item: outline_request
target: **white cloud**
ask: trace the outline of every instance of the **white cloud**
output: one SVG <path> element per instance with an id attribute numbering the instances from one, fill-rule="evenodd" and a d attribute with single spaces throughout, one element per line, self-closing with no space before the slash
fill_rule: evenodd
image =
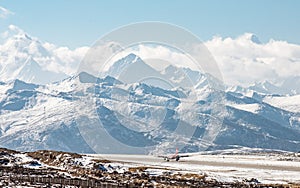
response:
<path id="1" fill-rule="evenodd" d="M 0 18 L 4 19 L 8 17 L 9 15 L 13 15 L 14 13 L 9 10 L 5 8 L 0 6 Z"/>
<path id="2" fill-rule="evenodd" d="M 104 71 L 108 70 L 111 65 L 118 60 L 130 54 L 131 53 L 133 53 L 138 56 L 144 61 L 149 64 L 155 69 L 160 71 L 169 65 L 172 65 L 180 67 L 189 67 L 195 70 L 200 70 L 190 57 L 183 53 L 177 50 L 171 49 L 167 47 L 159 45 L 155 46 L 147 44 L 140 44 L 136 46 L 131 46 L 130 48 L 124 49 L 119 52 L 115 53 L 111 50 L 106 49 L 108 45 L 104 45 L 101 47 L 94 48 L 93 51 L 95 51 L 94 54 L 102 54 L 107 52 L 105 51 L 109 51 L 110 55 L 106 55 L 106 57 L 108 57 L 113 56 L 109 59 L 105 59 L 107 60 L 105 65 L 102 65 Z M 97 66 L 99 67 L 99 63 Z M 104 49 L 102 48 L 105 47 Z"/>
<path id="3" fill-rule="evenodd" d="M 248 33 L 236 38 L 226 38 L 216 37 L 204 43 L 208 48 L 212 55 L 216 60 L 225 82 L 228 85 L 238 85 L 247 86 L 258 82 L 269 81 L 278 85 L 286 79 L 300 75 L 300 45 L 293 44 L 283 41 L 279 41 L 271 40 L 266 43 L 260 43 L 255 35 Z M 157 46 L 140 44 L 130 49 L 126 49 L 112 57 L 110 61 L 103 62 L 112 56 L 111 55 L 120 50 L 117 43 L 109 43 L 102 46 L 100 45 L 93 48 L 85 47 L 80 47 L 72 50 L 67 47 L 59 47 L 53 44 L 39 41 L 37 38 L 30 37 L 22 30 L 16 26 L 10 24 L 9 29 L 1 35 L 6 37 L 6 43 L 0 46 L 0 53 L 7 54 L 7 56 L 0 57 L 1 62 L 8 62 L 9 58 L 15 59 L 14 55 L 20 46 L 15 46 L 12 42 L 16 36 L 23 38 L 29 37 L 31 41 L 30 44 L 24 43 L 24 48 L 19 50 L 17 56 L 21 59 L 26 59 L 28 55 L 34 58 L 41 66 L 50 71 L 72 75 L 79 71 L 90 70 L 98 72 L 106 69 L 114 62 L 130 53 L 134 53 L 146 61 L 156 59 L 163 60 L 177 66 L 185 66 L 195 69 L 194 64 L 189 57 L 179 51 L 162 46 Z M 150 64 L 155 68 L 160 70 L 167 65 L 158 60 L 159 64 Z M 82 67 L 78 67 L 83 59 L 88 61 L 88 65 L 81 63 Z M 99 61 L 101 66 L 106 63 L 103 68 L 99 66 Z"/>
<path id="4" fill-rule="evenodd" d="M 108 43 L 103 43 L 97 44 L 91 47 L 86 51 L 85 56 L 79 67 L 77 72 L 80 72 L 85 71 L 95 75 L 99 75 L 99 73 L 104 71 L 110 64 L 110 62 L 114 62 L 119 59 L 125 56 L 123 52 L 119 53 L 114 57 L 112 57 L 116 52 L 122 50 L 119 48 L 121 48 L 119 44 L 114 42 L 106 42 Z M 114 59 L 114 61 L 110 61 L 112 60 L 110 58 Z"/>
<path id="5" fill-rule="evenodd" d="M 248 86 L 258 82 L 268 81 L 273 83 L 279 85 L 286 79 L 291 77 L 300 76 L 300 45 L 293 44 L 283 41 L 276 41 L 272 39 L 266 43 L 261 43 L 256 36 L 250 33 L 246 33 L 236 38 L 226 38 L 216 37 L 204 43 L 215 59 L 223 77 L 224 82 L 228 85 L 237 85 Z M 147 62 L 147 59 L 158 59 L 163 60 L 177 66 L 184 67 L 189 67 L 195 70 L 195 65 L 187 55 L 164 46 L 157 46 L 140 44 L 140 45 L 130 48 L 118 53 L 106 64 L 105 71 L 117 60 L 124 57 L 130 53 L 134 53 Z M 156 69 L 160 70 L 166 65 L 160 63 L 163 61 L 156 61 L 160 64 L 150 64 Z M 98 48 L 94 54 L 99 54 Z"/>
<path id="6" fill-rule="evenodd" d="M 82 47 L 72 50 L 66 47 L 58 47 L 55 45 L 47 42 L 43 42 L 36 38 L 30 36 L 25 32 L 21 29 L 14 25 L 9 25 L 8 30 L 1 34 L 3 38 L 4 36 L 5 42 L 2 44 L 0 44 L 0 67 L 6 67 L 6 68 L 16 72 L 18 68 L 22 67 L 29 57 L 31 58 L 41 66 L 43 70 L 51 71 L 51 72 L 69 75 L 74 75 L 76 72 L 79 64 L 89 48 L 87 47 Z M 14 79 L 13 74 L 8 78 L 1 77 L 0 73 L 0 79 L 6 80 L 10 80 Z"/>
<path id="7" fill-rule="evenodd" d="M 174 51 L 174 49 L 171 49 L 164 46 L 153 46 L 140 44 L 136 47 L 138 48 L 128 49 L 125 50 L 117 56 L 112 59 L 112 63 L 113 62 L 130 53 L 133 53 L 140 57 L 145 61 L 149 60 L 149 62 L 152 62 L 151 67 L 152 65 L 155 69 L 160 70 L 164 68 L 166 66 L 170 64 L 181 67 L 190 67 L 194 69 L 198 69 L 197 68 L 190 58 L 186 55 L 178 51 Z M 163 61 L 167 64 L 164 65 L 160 64 Z M 155 60 L 158 60 L 158 64 L 155 64 Z"/>
<path id="8" fill-rule="evenodd" d="M 249 85 L 256 82 L 269 81 L 279 85 L 284 79 L 296 76 L 300 76 L 300 46 L 298 45 L 288 43 L 284 41 L 279 41 L 271 40 L 264 44 L 258 42 L 256 36 L 252 34 L 247 33 L 234 39 L 232 38 L 227 38 L 215 37 L 211 40 L 206 42 L 205 44 L 209 49 L 219 65 L 226 83 L 230 85 Z"/>
<path id="9" fill-rule="evenodd" d="M 60 65 L 60 70 L 66 74 L 68 75 L 72 75 L 75 74 L 78 68 L 79 64 L 87 52 L 89 48 L 90 47 L 81 47 L 74 49 L 76 50 L 71 50 L 67 47 L 59 47 L 53 50 L 53 52 L 54 56 L 61 62 L 65 65 L 61 66 Z M 52 67 L 56 69 L 58 68 L 56 67 Z"/>

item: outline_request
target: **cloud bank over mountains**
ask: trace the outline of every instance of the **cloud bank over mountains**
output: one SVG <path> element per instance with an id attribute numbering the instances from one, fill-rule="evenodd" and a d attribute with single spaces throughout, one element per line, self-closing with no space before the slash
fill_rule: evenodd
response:
<path id="1" fill-rule="evenodd" d="M 0 45 L 0 81 L 10 81 L 16 79 L 20 79 L 27 82 L 31 82 L 41 84 L 57 81 L 73 74 L 77 70 L 77 66 L 88 49 L 88 47 L 82 47 L 71 50 L 66 47 L 58 47 L 55 45 L 47 42 L 43 42 L 36 38 L 29 35 L 21 29 L 14 25 L 10 25 L 7 31 L 1 34 L 2 38 L 4 39 L 4 43 Z"/>
<path id="2" fill-rule="evenodd" d="M 256 35 L 250 33 L 246 33 L 236 38 L 229 38 L 215 37 L 211 40 L 204 42 L 214 58 L 215 58 L 223 76 L 225 84 L 232 86 L 237 85 L 248 86 L 257 83 L 267 81 L 279 86 L 286 80 L 291 80 L 300 77 L 300 45 L 293 44 L 283 41 L 276 41 L 272 39 L 266 43 L 261 43 Z M 0 44 L 0 81 L 7 81 L 24 77 L 28 71 L 21 70 L 21 67 L 35 66 L 37 70 L 45 71 L 57 74 L 53 78 L 49 78 L 49 82 L 55 81 L 64 77 L 76 74 L 79 64 L 89 50 L 89 47 L 79 47 L 73 50 L 66 47 L 59 47 L 48 42 L 43 42 L 36 38 L 29 35 L 21 29 L 14 25 L 10 25 L 7 31 L 1 34 L 4 40 L 4 44 Z M 189 59 L 186 55 L 162 46 L 150 46 L 138 45 L 133 52 L 143 59 L 167 59 L 176 66 L 189 66 Z M 127 55 L 133 51 L 124 51 L 116 56 L 111 60 L 116 60 Z M 34 72 L 30 79 L 22 78 L 26 81 L 33 81 L 38 79 Z M 159 69 L 153 63 L 153 67 Z"/>
<path id="3" fill-rule="evenodd" d="M 280 85 L 285 80 L 292 77 L 296 77 L 300 76 L 300 46 L 295 44 L 291 44 L 284 41 L 276 41 L 272 39 L 266 43 L 261 43 L 258 38 L 258 37 L 250 33 L 246 33 L 236 38 L 227 38 L 215 37 L 211 40 L 206 42 L 205 43 L 217 61 L 224 76 L 225 83 L 232 85 L 247 85 L 259 82 L 268 81 Z"/>

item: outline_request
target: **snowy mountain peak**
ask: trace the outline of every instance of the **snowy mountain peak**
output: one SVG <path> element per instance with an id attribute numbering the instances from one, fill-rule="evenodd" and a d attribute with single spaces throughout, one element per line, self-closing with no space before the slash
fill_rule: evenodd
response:
<path id="1" fill-rule="evenodd" d="M 162 71 L 167 74 L 168 73 L 173 73 L 178 70 L 175 66 L 171 65 L 169 65 Z"/>
<path id="2" fill-rule="evenodd" d="M 105 83 L 111 85 L 117 84 L 121 84 L 122 82 L 118 80 L 113 77 L 109 76 L 103 77 L 105 78 L 100 78 L 92 75 L 86 72 L 81 72 L 74 78 L 78 78 L 80 83 Z"/>
<path id="3" fill-rule="evenodd" d="M 141 58 L 136 55 L 132 53 L 130 53 L 130 54 L 123 58 L 123 59 L 127 59 L 128 62 L 135 62 L 139 60 L 141 60 Z"/>
<path id="4" fill-rule="evenodd" d="M 24 33 L 19 33 L 21 34 L 14 35 L 13 37 L 15 40 L 22 41 L 22 40 L 24 41 L 28 40 L 26 41 L 33 41 L 33 40 L 28 34 Z"/>
<path id="5" fill-rule="evenodd" d="M 127 67 L 135 63 L 141 62 L 141 63 L 143 62 L 141 58 L 136 55 L 132 53 L 130 53 L 130 54 L 124 57 L 113 63 L 113 64 L 109 69 L 107 72 L 107 76 L 108 75 L 115 77 L 118 75 L 120 75 L 123 70 L 124 72 L 124 69 L 129 68 Z"/>
<path id="6" fill-rule="evenodd" d="M 46 58 L 46 57 L 50 58 L 51 56 L 51 52 L 50 52 L 44 47 L 43 43 L 36 38 L 32 37 L 26 33 L 24 32 L 20 32 L 18 33 L 13 35 L 6 39 L 6 41 L 3 45 L 2 48 L 7 49 L 5 50 L 10 51 L 10 53 L 28 55 L 26 54 L 36 57 L 42 57 Z"/>
<path id="7" fill-rule="evenodd" d="M 31 36 L 27 33 L 22 30 L 16 26 L 12 25 L 10 25 L 5 35 L 4 39 L 6 39 L 6 45 L 11 45 L 11 46 L 24 48 L 25 47 L 33 42 L 35 42 L 40 43 L 37 38 L 35 38 Z"/>
<path id="8" fill-rule="evenodd" d="M 18 79 L 17 79 L 13 82 L 13 86 L 12 90 L 14 91 L 21 90 L 33 90 L 37 88 L 38 87 L 39 87 L 38 85 L 27 83 L 22 81 Z"/>
<path id="9" fill-rule="evenodd" d="M 119 65 L 122 64 L 124 64 L 128 65 L 136 62 L 142 61 L 142 59 L 136 55 L 132 53 L 131 53 L 126 56 L 122 58 L 113 64 Z"/>
<path id="10" fill-rule="evenodd" d="M 83 83 L 96 83 L 97 79 L 98 78 L 92 75 L 87 73 L 88 72 L 80 72 L 77 77 L 78 77 L 80 82 Z"/>
<path id="11" fill-rule="evenodd" d="M 122 84 L 122 82 L 116 79 L 115 78 L 108 75 L 109 76 L 106 76 L 103 80 L 103 82 L 108 83 L 112 85 L 117 84 Z"/>
<path id="12" fill-rule="evenodd" d="M 162 75 L 157 71 L 149 65 L 142 60 L 141 58 L 134 54 L 130 54 L 123 58 L 122 58 L 115 62 L 113 64 L 105 74 L 113 77 L 124 83 L 126 83 L 147 82 L 147 78 L 162 78 Z"/>
<path id="13" fill-rule="evenodd" d="M 268 81 L 264 81 L 262 82 L 258 82 L 253 85 L 249 87 L 249 89 L 260 93 L 267 94 L 283 94 L 284 92 L 281 88 L 276 86 L 276 85 L 273 84 Z"/>
<path id="14" fill-rule="evenodd" d="M 18 27 L 14 25 L 9 25 L 8 28 L 8 30 L 6 34 L 7 37 L 16 36 L 23 36 L 27 35 L 29 37 L 23 30 Z"/>
<path id="15" fill-rule="evenodd" d="M 0 44 L 0 80 L 7 82 L 15 79 L 19 79 L 27 82 L 39 84 L 44 84 L 60 80 L 67 77 L 65 73 L 56 69 L 62 66 L 59 58 L 55 56 L 55 49 L 48 51 L 46 44 L 41 42 L 36 38 L 32 37 L 19 28 L 13 25 L 10 25 L 5 35 L 5 42 L 2 44 Z"/>

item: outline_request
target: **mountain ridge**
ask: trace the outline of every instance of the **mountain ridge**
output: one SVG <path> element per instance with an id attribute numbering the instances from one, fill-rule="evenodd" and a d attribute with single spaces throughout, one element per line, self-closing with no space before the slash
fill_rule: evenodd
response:
<path id="1" fill-rule="evenodd" d="M 204 135 L 209 123 L 209 116 L 219 116 L 210 112 L 212 111 L 216 102 L 214 95 L 219 91 L 202 88 L 202 98 L 190 104 L 183 98 L 175 93 L 170 95 L 171 90 L 160 90 L 156 92 L 153 86 L 118 83 L 107 84 L 104 78 L 98 78 L 98 82 L 80 82 L 78 77 L 71 77 L 65 81 L 46 85 L 32 85 L 24 83 L 22 87 L 16 87 L 13 93 L 2 90 L 0 106 L 0 116 L 2 120 L 1 127 L 0 146 L 24 150 L 49 149 L 80 152 L 96 152 L 86 143 L 86 139 L 82 133 L 82 128 L 76 119 L 80 117 L 86 117 L 92 128 L 98 126 L 97 122 L 99 118 L 109 127 L 116 123 L 125 127 L 124 134 L 134 135 L 132 131 L 137 131 L 149 135 L 140 141 L 147 145 L 156 140 L 154 148 L 150 148 L 147 152 L 162 150 L 172 151 L 174 139 L 176 144 L 184 146 L 183 151 L 195 152 L 203 149 L 201 139 Z M 234 94 L 230 93 L 225 93 L 225 117 L 221 127 L 213 143 L 207 143 L 206 150 L 213 150 L 223 148 L 230 148 L 237 145 L 251 147 L 271 149 L 280 149 L 292 151 L 300 150 L 298 143 L 300 143 L 300 114 L 280 109 L 269 104 L 241 94 Z M 106 153 L 130 152 L 128 150 L 116 148 L 107 150 L 102 143 L 95 151 Z M 135 139 L 131 140 L 120 140 L 130 145 L 139 141 Z M 18 109 L 11 109 L 6 106 L 9 105 L 18 106 Z M 190 135 L 182 132 L 185 129 L 194 133 Z M 147 88 L 148 92 L 141 92 L 140 87 Z M 71 89 L 65 91 L 60 89 L 67 86 Z M 198 113 L 197 117 L 193 117 L 192 110 Z M 186 136 L 187 142 L 182 140 L 182 134 Z M 111 130 L 119 130 L 119 126 Z M 113 113 L 115 118 L 110 118 Z M 93 109 L 99 109 L 96 113 Z M 152 124 L 153 128 L 147 127 Z M 184 125 L 184 129 L 179 127 Z"/>

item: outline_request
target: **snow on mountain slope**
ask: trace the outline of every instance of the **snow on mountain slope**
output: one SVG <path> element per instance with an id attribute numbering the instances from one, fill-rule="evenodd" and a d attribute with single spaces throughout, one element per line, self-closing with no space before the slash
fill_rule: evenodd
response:
<path id="1" fill-rule="evenodd" d="M 130 54 L 114 63 L 101 78 L 82 72 L 77 75 L 69 77 L 74 71 L 87 48 L 80 48 L 72 51 L 64 47 L 57 47 L 51 44 L 42 42 L 26 33 L 15 26 L 10 26 L 9 36 L 0 47 L 0 146 L 23 150 L 49 149 L 80 152 L 123 153 L 147 153 L 172 152 L 176 146 L 187 152 L 228 148 L 239 146 L 300 151 L 300 128 L 299 99 L 298 95 L 290 96 L 282 96 L 286 94 L 296 94 L 300 92 L 298 76 L 290 77 L 281 83 L 276 83 L 264 81 L 248 87 L 233 86 L 225 91 L 219 90 L 220 82 L 209 75 L 186 68 L 170 65 L 159 71 L 147 64 L 139 57 L 134 54 Z M 260 66 L 254 72 L 273 61 L 269 56 L 254 49 L 271 48 L 274 43 L 262 44 L 254 34 L 247 34 L 235 40 L 231 39 L 215 39 L 207 44 L 212 47 L 217 44 L 226 45 L 225 51 L 218 51 L 218 45 L 213 50 L 221 60 L 232 63 L 242 62 L 248 64 Z M 241 51 L 227 58 L 223 54 L 231 54 L 231 48 L 237 48 Z M 290 62 L 289 54 L 284 54 L 283 60 Z M 227 69 L 233 72 L 230 65 L 226 64 Z M 235 73 L 247 74 L 236 69 Z M 86 143 L 87 138 L 92 142 Z M 269 52 L 265 49 L 261 52 Z"/>
<path id="2" fill-rule="evenodd" d="M 255 83 L 255 84 L 249 87 L 249 89 L 260 93 L 269 94 L 281 94 L 285 92 L 284 90 L 283 90 L 279 87 L 278 87 L 267 81 L 266 81 L 259 83 Z"/>
<path id="3" fill-rule="evenodd" d="M 51 149 L 68 151 L 81 152 L 120 153 L 144 153 L 164 151 L 171 151 L 176 147 L 182 146 L 181 150 L 191 152 L 200 151 L 208 147 L 209 150 L 226 148 L 230 148 L 237 145 L 241 146 L 299 151 L 300 135 L 300 127 L 299 114 L 279 109 L 261 101 L 232 92 L 224 93 L 225 101 L 225 108 L 219 108 L 221 92 L 208 87 L 197 89 L 197 98 L 192 97 L 189 89 L 178 88 L 164 89 L 141 83 L 125 84 L 111 77 L 97 78 L 86 73 L 81 73 L 76 76 L 70 77 L 60 82 L 44 85 L 27 84 L 18 80 L 14 82 L 1 84 L 0 119 L 1 123 L 0 144 L 3 147 L 13 148 L 21 150 Z M 211 142 L 203 142 L 203 138 L 216 135 L 216 140 L 212 139 Z M 89 146 L 86 142 L 87 138 L 95 141 L 96 145 Z M 123 143 L 122 147 L 116 148 L 114 142 L 119 142 Z M 223 124 L 219 128 L 214 125 L 219 122 Z M 225 116 L 223 123 L 219 117 Z M 140 149 L 146 147 L 146 150 L 137 150 L 136 147 Z"/>
<path id="4" fill-rule="evenodd" d="M 175 86 L 180 87 L 186 88 L 191 87 L 200 88 L 209 85 L 207 77 L 208 76 L 197 71 L 192 70 L 188 68 L 184 68 L 176 67 L 172 65 L 170 65 L 165 68 L 165 69 L 161 71 L 161 73 L 165 79 L 170 80 Z"/>
<path id="5" fill-rule="evenodd" d="M 58 144 L 52 140 L 52 137 L 59 135 L 67 129 L 75 129 L 74 118 L 86 114 L 89 121 L 97 121 L 96 117 L 101 119 L 103 114 L 110 114 L 110 117 L 101 120 L 106 121 L 108 125 L 120 122 L 117 128 L 122 130 L 122 134 L 136 134 L 138 137 L 137 131 L 146 131 L 157 128 L 155 127 L 149 128 L 149 123 L 156 125 L 163 122 L 164 114 L 169 113 L 171 117 L 168 117 L 169 124 L 176 123 L 177 120 L 173 119 L 174 111 L 179 102 L 177 98 L 185 95 L 178 95 L 178 92 L 170 90 L 170 91 L 157 88 L 143 84 L 123 85 L 112 78 L 96 79 L 99 83 L 99 89 L 94 87 L 93 79 L 94 77 L 85 73 L 81 73 L 78 76 L 67 79 L 59 83 L 50 84 L 46 86 L 41 86 L 37 88 L 29 87 L 24 87 L 19 90 L 12 92 L 6 92 L 6 96 L 1 103 L 1 117 L 6 120 L 2 125 L 2 135 L 0 142 L 8 147 L 18 147 L 18 149 L 32 147 L 32 149 L 41 149 L 42 147 L 56 149 L 69 150 L 73 148 L 65 143 Z M 97 107 L 86 106 L 86 103 L 82 104 L 77 102 L 82 97 L 88 97 L 86 96 L 97 97 L 101 99 L 97 102 L 102 103 Z M 5 104 L 9 103 L 16 107 L 16 102 L 22 102 L 18 109 L 10 109 Z M 153 141 L 140 136 L 139 143 L 147 143 Z M 95 116 L 94 109 L 100 110 L 99 117 Z M 137 119 L 136 124 L 132 124 L 130 119 Z M 123 126 L 128 120 L 131 124 Z M 125 98 L 124 103 L 120 102 L 121 98 Z M 117 119 L 113 118 L 113 114 L 117 114 Z M 23 92 L 31 92 L 24 96 Z M 21 143 L 26 143 L 26 145 L 18 145 Z M 83 148 L 77 147 L 77 151 Z M 169 110 L 164 106 L 169 106 Z M 76 108 L 81 110 L 76 112 Z M 29 135 L 34 138 L 29 139 Z M 130 144 L 138 140 L 133 140 Z M 119 84 L 111 86 L 114 83 Z M 64 87 L 63 91 L 59 90 Z M 128 141 L 128 137 L 127 139 L 122 142 Z M 53 135 L 53 132 L 58 132 Z M 16 99 L 12 98 L 14 95 Z"/>
<path id="6" fill-rule="evenodd" d="M 294 95 L 299 93 L 300 91 L 298 87 L 299 84 L 300 86 L 300 78 L 298 77 L 294 77 L 289 79 L 284 80 L 281 84 L 277 85 L 274 84 L 267 81 L 259 82 L 258 82 L 247 87 L 237 86 L 228 86 L 226 90 L 228 91 L 240 93 L 248 96 L 252 96 L 255 93 L 263 95 Z"/>
<path id="7" fill-rule="evenodd" d="M 285 127 L 293 127 L 299 129 L 299 121 L 292 121 L 294 118 L 298 119 L 299 115 L 299 113 L 292 112 L 273 106 L 266 102 L 259 100 L 254 96 L 255 97 L 249 97 L 238 94 L 231 93 L 227 93 L 228 106 L 230 106 L 233 100 L 235 104 L 233 107 L 238 105 L 238 109 L 246 111 L 252 110 L 256 110 L 255 111 L 251 111 L 249 112 L 255 113 L 269 120 L 277 123 Z M 256 107 L 254 108 L 250 108 L 249 110 L 249 107 Z"/>
<path id="8" fill-rule="evenodd" d="M 1 132 L 0 145 L 11 148 L 16 148 L 24 150 L 51 149 L 58 149 L 67 151 L 88 152 L 92 152 L 82 138 L 73 119 L 74 110 L 70 101 L 62 92 L 55 95 L 41 92 L 37 90 L 43 90 L 44 85 L 38 88 L 19 88 L 13 92 L 8 91 L 7 96 L 1 103 Z M 7 108 L 6 104 L 10 104 L 10 106 L 18 109 Z"/>
<path id="9" fill-rule="evenodd" d="M 232 105 L 228 105 L 230 106 L 240 110 L 249 111 L 247 112 L 257 113 L 257 112 L 260 108 L 259 104 L 230 104 Z"/>
<path id="10" fill-rule="evenodd" d="M 292 96 L 268 96 L 264 97 L 263 101 L 271 105 L 288 111 L 296 113 L 299 113 L 300 105 L 300 95 L 296 95 Z"/>

